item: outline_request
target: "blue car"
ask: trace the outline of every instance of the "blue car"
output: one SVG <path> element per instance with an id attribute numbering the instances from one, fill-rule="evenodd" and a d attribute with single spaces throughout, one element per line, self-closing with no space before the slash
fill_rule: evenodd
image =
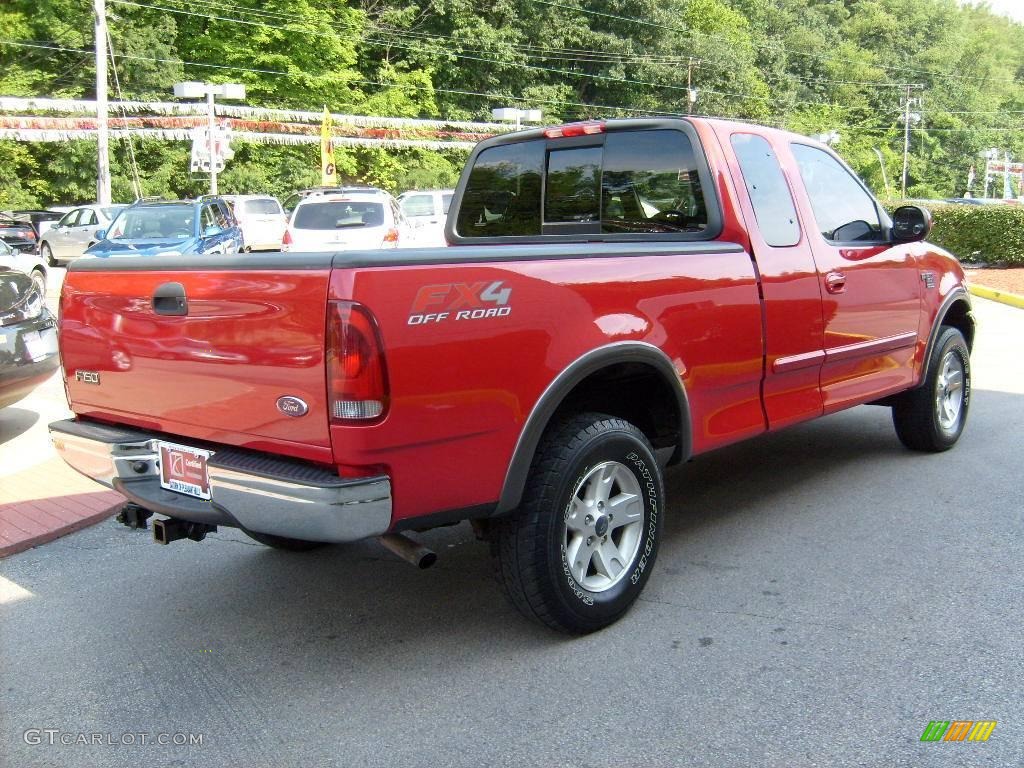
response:
<path id="1" fill-rule="evenodd" d="M 140 201 L 123 209 L 111 223 L 108 229 L 97 232 L 99 240 L 85 251 L 85 255 L 103 257 L 127 255 L 181 256 L 239 252 L 242 248 L 242 234 L 226 202 L 220 197 L 206 196 L 194 201 Z"/>

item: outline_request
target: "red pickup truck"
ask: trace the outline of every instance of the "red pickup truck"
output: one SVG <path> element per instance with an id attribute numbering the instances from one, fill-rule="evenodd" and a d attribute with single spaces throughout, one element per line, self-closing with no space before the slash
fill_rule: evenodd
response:
<path id="1" fill-rule="evenodd" d="M 486 139 L 474 149 L 462 175 L 447 224 L 448 248 L 356 252 L 85 258 L 71 264 L 62 292 L 59 334 L 66 388 L 76 418 L 50 425 L 55 446 L 69 464 L 138 504 L 127 521 L 136 525 L 153 511 L 168 517 L 153 524 L 157 541 L 202 537 L 218 525 L 235 526 L 267 545 L 293 550 L 372 537 L 423 565 L 431 557 L 404 533 L 468 520 L 491 545 L 500 582 L 523 614 L 565 632 L 588 632 L 612 623 L 628 609 L 651 574 L 666 513 L 663 469 L 718 447 L 863 403 L 891 406 L 897 435 L 911 449 L 942 452 L 958 441 L 968 411 L 974 322 L 962 270 L 953 256 L 925 242 L 931 216 L 914 205 L 887 212 L 831 149 L 799 135 L 735 122 L 697 118 L 592 121 Z"/>

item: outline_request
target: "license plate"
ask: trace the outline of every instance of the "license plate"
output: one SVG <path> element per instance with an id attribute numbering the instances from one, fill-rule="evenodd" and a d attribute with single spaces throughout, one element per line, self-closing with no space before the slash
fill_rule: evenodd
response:
<path id="1" fill-rule="evenodd" d="M 160 484 L 163 489 L 206 500 L 211 498 L 207 463 L 211 455 L 210 451 L 160 441 L 159 445 L 160 461 Z"/>
<path id="2" fill-rule="evenodd" d="M 34 362 L 44 359 L 47 355 L 52 353 L 51 344 L 46 337 L 42 336 L 38 331 L 25 332 L 22 336 L 29 360 Z"/>

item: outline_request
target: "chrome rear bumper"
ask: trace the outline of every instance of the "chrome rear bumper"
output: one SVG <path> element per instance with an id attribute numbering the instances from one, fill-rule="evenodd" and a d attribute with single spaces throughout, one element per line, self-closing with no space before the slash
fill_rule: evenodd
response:
<path id="1" fill-rule="evenodd" d="M 340 478 L 314 465 L 225 446 L 218 450 L 215 446 L 208 465 L 211 500 L 204 500 L 166 490 L 159 483 L 159 436 L 140 431 L 72 419 L 49 424 L 51 439 L 58 453 L 71 467 L 151 511 L 192 522 L 239 527 L 257 532 L 308 541 L 347 542 L 375 536 L 387 532 L 391 521 L 391 482 L 387 476 L 353 479 Z M 167 437 L 175 442 L 187 444 L 189 440 Z"/>

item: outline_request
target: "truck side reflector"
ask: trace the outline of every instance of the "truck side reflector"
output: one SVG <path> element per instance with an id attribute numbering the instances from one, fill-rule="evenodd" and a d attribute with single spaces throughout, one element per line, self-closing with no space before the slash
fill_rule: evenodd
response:
<path id="1" fill-rule="evenodd" d="M 546 138 L 563 138 L 604 133 L 606 124 L 602 121 L 583 121 L 545 129 L 544 134 Z"/>
<path id="2" fill-rule="evenodd" d="M 331 301 L 328 308 L 327 347 L 326 360 L 327 384 L 331 420 L 347 422 L 375 420 L 384 415 L 389 400 L 382 342 L 375 320 L 366 308 L 354 302 Z"/>

